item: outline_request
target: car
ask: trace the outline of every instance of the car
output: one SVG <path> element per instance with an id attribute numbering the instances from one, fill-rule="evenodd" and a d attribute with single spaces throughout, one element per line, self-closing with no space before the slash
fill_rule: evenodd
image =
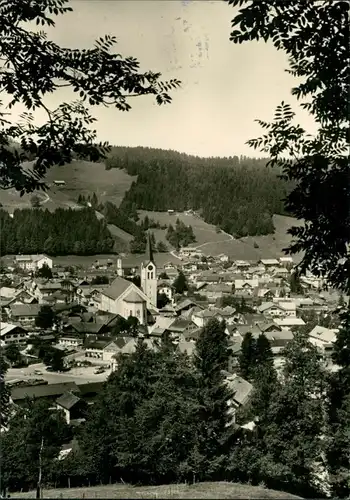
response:
<path id="1" fill-rule="evenodd" d="M 101 367 L 97 368 L 94 372 L 96 374 L 101 374 L 105 372 L 105 368 Z"/>

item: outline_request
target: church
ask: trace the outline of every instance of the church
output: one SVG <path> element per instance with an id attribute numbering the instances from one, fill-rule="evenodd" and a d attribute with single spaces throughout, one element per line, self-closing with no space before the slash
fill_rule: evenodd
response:
<path id="1" fill-rule="evenodd" d="M 140 274 L 141 276 L 141 289 L 131 282 L 119 276 L 105 289 L 101 293 L 100 306 L 100 310 L 109 312 L 114 314 L 118 314 L 126 319 L 130 316 L 136 317 L 142 325 L 146 325 L 149 311 L 157 312 L 157 268 L 154 260 L 150 234 L 148 234 L 145 260 L 141 264 Z"/>

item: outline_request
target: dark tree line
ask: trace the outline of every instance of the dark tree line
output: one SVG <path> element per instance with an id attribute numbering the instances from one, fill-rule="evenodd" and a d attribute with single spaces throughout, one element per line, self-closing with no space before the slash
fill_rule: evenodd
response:
<path id="1" fill-rule="evenodd" d="M 187 246 L 192 243 L 196 242 L 196 239 L 193 230 L 192 226 L 188 225 L 188 226 L 178 219 L 177 218 L 175 228 L 171 225 L 169 225 L 166 235 L 166 239 L 171 245 L 177 249 Z"/>
<path id="2" fill-rule="evenodd" d="M 242 157 L 218 158 L 202 158 L 165 150 L 137 147 L 138 148 L 114 147 L 105 162 L 107 168 L 123 168 L 131 175 L 139 176 L 124 197 L 121 208 L 127 210 L 134 204 L 140 209 L 159 211 L 165 211 L 170 208 L 181 211 L 191 209 L 200 211 L 205 221 L 214 224 L 229 233 L 239 237 L 249 235 L 268 234 L 274 231 L 272 220 L 273 213 L 284 214 L 283 200 L 290 188 L 288 183 L 279 179 L 276 172 L 265 168 L 267 160 Z"/>
<path id="3" fill-rule="evenodd" d="M 0 246 L 1 254 L 34 254 L 44 252 L 51 256 L 72 254 L 83 255 L 91 255 L 101 253 L 109 253 L 113 252 L 114 241 L 108 229 L 104 220 L 98 220 L 93 209 L 88 208 L 79 210 L 65 209 L 60 208 L 52 212 L 46 210 L 16 209 L 11 217 L 5 210 L 0 210 L 0 217 L 1 233 Z"/>
<path id="4" fill-rule="evenodd" d="M 229 402 L 236 393 L 226 380 L 230 351 L 224 323 L 213 319 L 202 329 L 192 358 L 180 353 L 165 339 L 158 342 L 158 349 L 148 349 L 142 338 L 138 340 L 135 352 L 129 355 L 119 355 L 117 371 L 110 375 L 95 404 L 87 411 L 85 424 L 74 434 L 79 445 L 65 460 L 56 461 L 60 446 L 67 438 L 67 434 L 51 435 L 51 427 L 40 426 L 41 434 L 36 429 L 39 407 L 33 404 L 27 408 L 27 419 L 22 411 L 8 420 L 9 431 L 1 435 L 3 485 L 17 491 L 35 484 L 41 438 L 52 451 L 43 469 L 43 482 L 65 486 L 69 476 L 71 486 L 122 481 L 137 484 L 166 484 L 179 482 L 220 481 L 249 482 L 254 485 L 264 482 L 267 487 L 289 492 L 305 497 L 324 498 L 323 481 L 319 484 L 314 473 L 326 466 L 331 473 L 331 484 L 343 499 L 347 496 L 348 468 L 347 423 L 346 414 L 349 401 L 342 396 L 347 387 L 338 383 L 345 378 L 339 374 L 331 385 L 317 349 L 300 333 L 284 348 L 285 364 L 279 375 L 275 369 L 270 343 L 263 334 L 255 340 L 250 335 L 246 336 L 240 359 L 240 372 L 253 383 L 253 391 L 245 405 L 234 412 Z M 348 376 L 349 357 L 348 324 L 345 324 L 335 346 L 334 359 Z M 22 444 L 17 447 L 19 428 L 24 441 L 37 455 L 26 454 Z M 40 418 L 49 425 L 50 417 L 41 404 Z M 44 353 L 46 361 L 52 363 L 53 352 Z M 249 431 L 240 424 L 255 422 Z M 59 418 L 59 414 L 52 414 L 52 418 Z"/>

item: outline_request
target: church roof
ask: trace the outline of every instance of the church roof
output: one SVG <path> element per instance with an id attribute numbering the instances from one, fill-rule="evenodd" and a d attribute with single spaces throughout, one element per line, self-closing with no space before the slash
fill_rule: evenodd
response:
<path id="1" fill-rule="evenodd" d="M 133 290 L 128 293 L 128 295 L 123 299 L 125 302 L 136 303 L 142 303 L 147 302 L 134 290 Z"/>
<path id="2" fill-rule="evenodd" d="M 131 282 L 123 278 L 119 277 L 117 277 L 108 287 L 101 292 L 101 293 L 114 300 L 115 300 L 131 286 L 132 284 Z"/>
<path id="3" fill-rule="evenodd" d="M 149 231 L 147 235 L 146 252 L 146 258 L 144 264 L 145 265 L 146 265 L 151 262 L 155 264 L 154 258 L 153 256 L 153 252 L 151 238 L 151 234 Z"/>

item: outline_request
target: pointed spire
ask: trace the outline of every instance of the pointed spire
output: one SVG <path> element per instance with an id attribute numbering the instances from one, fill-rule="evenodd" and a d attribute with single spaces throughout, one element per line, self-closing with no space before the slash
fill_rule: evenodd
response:
<path id="1" fill-rule="evenodd" d="M 153 262 L 154 264 L 153 253 L 151 238 L 151 234 L 149 231 L 147 235 L 146 252 L 146 258 L 148 262 Z"/>

